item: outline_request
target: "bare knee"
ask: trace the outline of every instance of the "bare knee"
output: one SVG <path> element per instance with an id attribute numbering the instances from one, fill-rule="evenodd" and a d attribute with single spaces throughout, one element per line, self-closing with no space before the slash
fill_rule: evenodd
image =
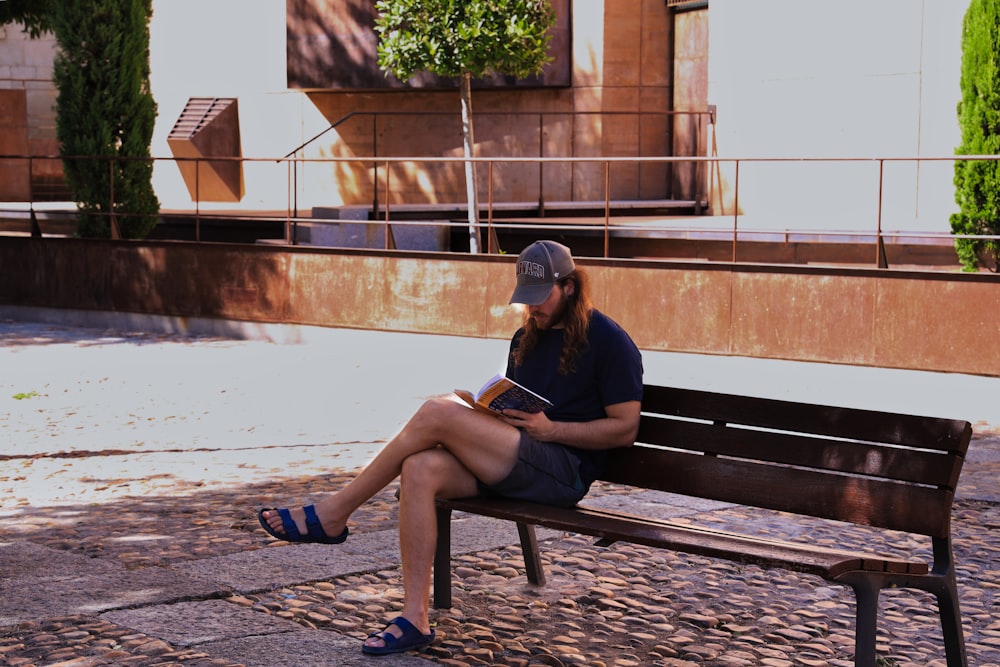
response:
<path id="1" fill-rule="evenodd" d="M 475 491 L 475 478 L 447 450 L 441 448 L 419 452 L 403 460 L 400 477 L 401 494 L 413 498 L 418 495 L 430 496 L 431 498 L 448 497 L 457 497 L 465 495 L 473 495 Z"/>
<path id="2" fill-rule="evenodd" d="M 444 397 L 433 397 L 424 402 L 408 422 L 408 426 L 412 428 L 418 428 L 423 431 L 432 431 L 448 423 L 449 418 L 455 414 L 455 409 L 464 410 L 465 408 L 454 401 Z"/>
<path id="3" fill-rule="evenodd" d="M 444 469 L 440 460 L 443 453 L 433 450 L 427 450 L 408 457 L 403 461 L 400 477 L 400 484 L 403 489 L 417 489 L 423 492 L 437 491 L 438 486 L 444 478 Z"/>

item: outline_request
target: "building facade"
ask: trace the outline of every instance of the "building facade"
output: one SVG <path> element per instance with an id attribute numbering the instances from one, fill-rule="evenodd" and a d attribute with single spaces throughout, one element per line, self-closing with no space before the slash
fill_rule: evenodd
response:
<path id="1" fill-rule="evenodd" d="M 617 200 L 704 200 L 713 215 L 740 215 L 741 226 L 774 229 L 904 230 L 946 232 L 954 203 L 950 160 L 957 144 L 961 25 L 966 3 L 952 0 L 847 0 L 837 3 L 796 0 L 558 0 L 554 76 L 527 84 L 501 81 L 478 87 L 473 94 L 477 155 L 498 159 L 479 189 L 494 201 L 597 201 L 608 195 Z M 298 211 L 320 206 L 369 205 L 389 197 L 390 203 L 448 203 L 465 201 L 462 166 L 420 161 L 462 156 L 458 91 L 439 80 L 404 88 L 376 76 L 370 2 L 355 0 L 154 0 L 151 27 L 152 88 L 160 111 L 153 139 L 154 187 L 165 209 L 287 210 L 293 198 Z M 6 26 L 0 44 L 1 152 L 8 155 L 53 154 L 52 92 L 32 98 L 29 84 L 51 70 L 52 40 L 28 44 L 16 26 Z M 173 160 L 178 157 L 245 159 L 239 172 L 204 163 L 196 176 Z M 719 156 L 718 164 L 656 161 L 657 157 Z M 200 136 L 186 113 L 203 113 L 207 128 Z M 547 164 L 501 161 L 510 158 L 552 158 Z M 582 159 L 621 158 L 609 168 Z M 416 158 L 381 166 L 376 158 Z M 15 187 L 0 198 L 22 198 Z M 821 162 L 802 162 L 799 158 L 831 158 Z"/>

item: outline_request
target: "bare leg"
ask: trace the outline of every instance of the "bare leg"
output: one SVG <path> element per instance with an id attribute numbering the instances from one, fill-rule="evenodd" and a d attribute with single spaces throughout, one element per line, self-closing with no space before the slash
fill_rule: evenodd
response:
<path id="1" fill-rule="evenodd" d="M 429 608 L 432 564 L 436 546 L 436 532 L 435 499 L 439 497 L 467 497 L 477 493 L 476 479 L 468 469 L 444 448 L 419 453 L 407 458 L 402 468 L 399 520 L 399 528 L 404 590 L 404 602 L 401 614 L 423 634 L 430 633 Z M 380 637 L 372 637 L 365 642 L 370 646 L 382 646 L 384 642 Z M 386 630 L 398 637 L 400 633 L 398 628 L 391 626 Z"/>
<path id="2" fill-rule="evenodd" d="M 356 509 L 400 475 L 405 460 L 418 453 L 443 447 L 472 477 L 493 484 L 505 478 L 516 463 L 520 431 L 502 421 L 475 411 L 455 401 L 443 397 L 431 399 L 424 403 L 401 430 L 353 480 L 338 492 L 326 496 L 316 504 L 317 514 L 327 535 L 336 535 L 343 531 L 349 517 Z M 277 532 L 284 532 L 278 512 L 265 512 L 264 517 Z M 301 530 L 305 530 L 304 514 L 301 508 L 292 510 L 292 515 Z M 475 493 L 474 485 L 470 495 Z"/>

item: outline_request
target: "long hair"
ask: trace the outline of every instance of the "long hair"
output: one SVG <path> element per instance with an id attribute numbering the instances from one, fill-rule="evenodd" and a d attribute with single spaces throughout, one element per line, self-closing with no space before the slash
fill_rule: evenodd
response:
<path id="1" fill-rule="evenodd" d="M 593 307 L 589 292 L 589 281 L 585 272 L 577 267 L 573 273 L 559 280 L 557 284 L 563 287 L 569 282 L 573 282 L 575 286 L 573 294 L 569 295 L 566 302 L 566 308 L 562 321 L 564 328 L 564 341 L 560 356 L 558 372 L 565 375 L 573 372 L 577 360 L 586 346 L 591 314 Z M 526 310 L 523 324 L 524 332 L 519 341 L 518 347 L 511 353 L 515 366 L 520 366 L 535 348 L 541 335 L 541 331 Z"/>

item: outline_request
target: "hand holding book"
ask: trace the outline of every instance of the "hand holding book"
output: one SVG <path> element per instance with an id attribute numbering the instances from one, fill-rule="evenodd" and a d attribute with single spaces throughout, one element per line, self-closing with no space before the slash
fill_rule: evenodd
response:
<path id="1" fill-rule="evenodd" d="M 492 377 L 474 396 L 471 392 L 464 390 L 455 390 L 455 394 L 475 409 L 493 414 L 501 414 L 503 410 L 510 409 L 533 413 L 542 412 L 553 405 L 550 401 L 501 374 Z"/>

